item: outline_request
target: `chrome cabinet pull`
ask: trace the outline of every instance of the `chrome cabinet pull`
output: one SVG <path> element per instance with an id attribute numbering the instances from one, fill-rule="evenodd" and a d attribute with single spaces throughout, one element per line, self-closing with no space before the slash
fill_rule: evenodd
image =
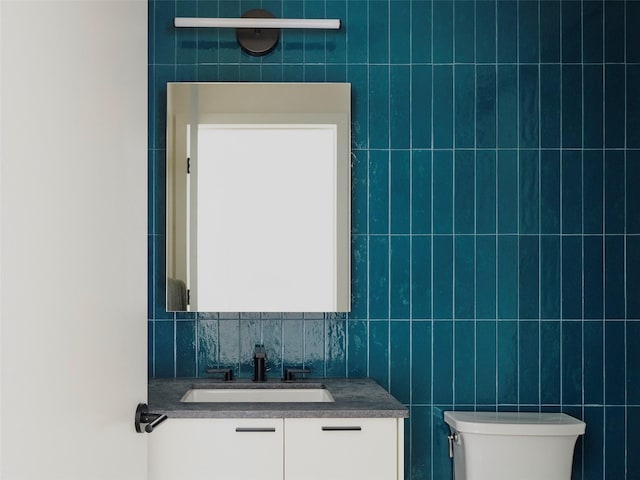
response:
<path id="1" fill-rule="evenodd" d="M 321 431 L 360 431 L 363 429 L 359 426 L 323 426 Z"/>
<path id="2" fill-rule="evenodd" d="M 270 427 L 261 428 L 259 427 L 254 428 L 250 427 L 236 427 L 236 432 L 241 433 L 272 433 L 276 432 L 276 428 Z"/>

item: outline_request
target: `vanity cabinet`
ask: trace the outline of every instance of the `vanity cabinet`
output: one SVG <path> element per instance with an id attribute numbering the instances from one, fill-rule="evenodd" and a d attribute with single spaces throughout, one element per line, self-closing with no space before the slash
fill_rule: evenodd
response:
<path id="1" fill-rule="evenodd" d="M 403 480 L 403 419 L 388 418 L 288 418 L 285 421 L 285 457 L 284 476 L 285 480 L 349 480 L 357 479 L 378 480 Z"/>
<path id="2" fill-rule="evenodd" d="M 226 419 L 198 418 L 172 418 L 166 421 L 149 436 L 149 480 L 283 480 L 283 419 Z"/>
<path id="3" fill-rule="evenodd" d="M 305 418 L 251 419 L 170 418 L 149 435 L 149 480 L 351 480 L 356 479 L 379 480 L 403 480 L 404 451 L 403 418 Z"/>

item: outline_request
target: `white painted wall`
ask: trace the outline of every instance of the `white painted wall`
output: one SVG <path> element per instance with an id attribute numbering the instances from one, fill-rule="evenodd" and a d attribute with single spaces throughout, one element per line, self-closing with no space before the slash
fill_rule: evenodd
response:
<path id="1" fill-rule="evenodd" d="M 146 478 L 146 437 L 133 431 L 133 413 L 137 402 L 146 400 L 146 283 L 147 1 L 0 1 L 0 8 L 0 386 L 0 479 L 5 480 L 121 480 Z"/>

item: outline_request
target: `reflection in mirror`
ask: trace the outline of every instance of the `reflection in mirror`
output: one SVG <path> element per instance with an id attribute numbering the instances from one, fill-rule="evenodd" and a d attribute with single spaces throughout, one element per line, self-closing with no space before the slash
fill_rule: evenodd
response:
<path id="1" fill-rule="evenodd" d="M 350 85 L 344 84 L 173 83 L 168 85 L 167 124 L 167 311 L 250 312 L 317 312 L 350 311 Z"/>

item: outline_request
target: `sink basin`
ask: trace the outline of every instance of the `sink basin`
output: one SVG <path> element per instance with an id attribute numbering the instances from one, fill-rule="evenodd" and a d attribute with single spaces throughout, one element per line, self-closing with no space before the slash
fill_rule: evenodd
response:
<path id="1" fill-rule="evenodd" d="M 327 389 L 323 388 L 190 388 L 180 400 L 182 402 L 215 403 L 237 403 L 272 402 L 281 403 L 304 402 L 334 402 L 334 399 Z"/>

